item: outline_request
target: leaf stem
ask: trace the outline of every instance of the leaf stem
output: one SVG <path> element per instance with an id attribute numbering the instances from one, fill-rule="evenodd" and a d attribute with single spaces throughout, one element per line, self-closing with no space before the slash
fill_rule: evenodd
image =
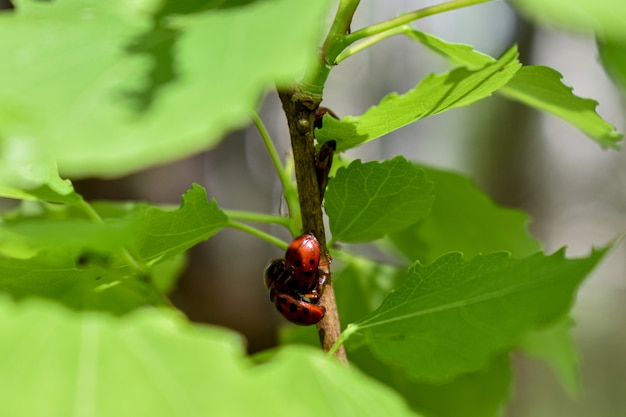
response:
<path id="1" fill-rule="evenodd" d="M 267 224 L 275 224 L 283 226 L 289 228 L 290 223 L 290 219 L 282 216 L 272 215 L 261 213 L 244 211 L 232 210 L 223 210 L 228 217 L 235 220 L 242 221 L 248 221 Z"/>
<path id="2" fill-rule="evenodd" d="M 494 0 L 454 0 L 447 2 L 427 7 L 403 14 L 391 19 L 386 20 L 366 27 L 358 30 L 346 36 L 344 41 L 349 45 L 361 39 L 385 32 L 419 19 L 437 14 L 474 5 L 488 2 Z"/>
<path id="3" fill-rule="evenodd" d="M 307 73 L 301 82 L 299 87 L 306 91 L 307 94 L 319 96 L 320 102 L 324 86 L 330 72 L 331 66 L 334 62 L 337 56 L 348 44 L 345 39 L 350 30 L 350 26 L 355 12 L 361 0 L 340 0 L 337 11 L 328 33 L 320 50 L 318 65 L 309 73 Z"/>
<path id="4" fill-rule="evenodd" d="M 354 324 L 348 324 L 347 328 L 343 331 L 328 352 L 327 351 L 328 356 L 334 356 L 339 349 L 349 338 L 354 333 L 359 330 L 359 326 Z"/>
<path id="5" fill-rule="evenodd" d="M 93 207 L 81 197 L 77 205 L 78 209 L 79 208 L 93 221 L 97 223 L 103 223 L 103 219 L 101 217 Z"/>
<path id="6" fill-rule="evenodd" d="M 407 24 L 400 26 L 369 37 L 343 50 L 337 57 L 334 64 L 337 64 L 346 59 L 362 51 L 387 38 L 401 34 L 405 34 L 413 29 Z"/>
<path id="7" fill-rule="evenodd" d="M 240 230 L 262 239 L 278 247 L 284 251 L 288 248 L 288 244 L 282 240 L 275 237 L 274 236 L 252 226 L 230 219 L 229 219 L 225 227 L 229 227 Z"/>
<path id="8" fill-rule="evenodd" d="M 297 190 L 292 182 L 290 173 L 285 168 L 282 163 L 281 159 L 267 130 L 258 113 L 252 111 L 252 118 L 254 123 L 258 130 L 267 149 L 275 168 L 282 186 L 285 199 L 291 219 L 299 219 L 300 215 L 300 208 L 298 204 Z M 295 236 L 299 227 L 295 226 L 293 221 L 288 219 L 285 224 Z"/>

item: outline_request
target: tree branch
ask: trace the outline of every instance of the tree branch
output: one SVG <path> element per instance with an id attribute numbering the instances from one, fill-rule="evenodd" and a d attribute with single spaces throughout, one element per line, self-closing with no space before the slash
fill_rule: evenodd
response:
<path id="1" fill-rule="evenodd" d="M 321 273 L 325 273 L 331 278 L 330 265 L 324 261 L 329 261 L 327 253 L 325 233 L 316 167 L 316 152 L 314 144 L 314 131 L 315 112 L 321 101 L 321 95 L 308 94 L 296 88 L 288 91 L 278 91 L 287 119 L 290 133 L 303 229 L 304 233 L 311 233 L 318 239 L 322 252 Z M 329 351 L 341 335 L 341 330 L 332 282 L 330 278 L 326 284 L 320 304 L 326 308 L 326 313 L 323 319 L 317 325 L 318 333 L 322 347 L 325 351 Z M 335 353 L 336 357 L 343 362 L 348 363 L 345 349 L 342 345 Z"/>

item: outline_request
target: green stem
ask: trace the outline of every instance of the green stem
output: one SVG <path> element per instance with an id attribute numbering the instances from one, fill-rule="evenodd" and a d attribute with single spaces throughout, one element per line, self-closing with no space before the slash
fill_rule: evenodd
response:
<path id="1" fill-rule="evenodd" d="M 359 52 L 368 48 L 381 41 L 393 36 L 406 33 L 413 30 L 409 25 L 404 25 L 397 27 L 375 35 L 373 35 L 343 50 L 336 58 L 335 63 L 337 64 L 346 59 Z"/>
<path id="2" fill-rule="evenodd" d="M 349 45 L 361 39 L 387 31 L 419 19 L 441 13 L 474 5 L 488 2 L 493 0 L 453 0 L 448 2 L 428 7 L 404 14 L 391 19 L 368 26 L 352 33 L 345 37 L 345 42 Z"/>
<path id="3" fill-rule="evenodd" d="M 354 334 L 360 327 L 354 324 L 349 324 L 345 330 L 341 333 L 339 337 L 327 353 L 328 357 L 333 357 L 338 350 L 350 337 L 353 333 Z"/>
<path id="4" fill-rule="evenodd" d="M 318 64 L 311 72 L 305 75 L 299 87 L 308 94 L 319 96 L 320 100 L 326 80 L 330 72 L 331 66 L 334 62 L 338 54 L 349 44 L 345 41 L 346 35 L 349 31 L 353 16 L 361 0 L 340 0 L 335 17 L 323 44 L 321 48 Z"/>
<path id="5" fill-rule="evenodd" d="M 252 226 L 247 225 L 233 220 L 229 220 L 226 226 L 243 231 L 266 241 L 278 247 L 283 250 L 287 250 L 288 244 L 280 239 L 277 238 L 272 235 L 262 231 Z"/>
<path id="6" fill-rule="evenodd" d="M 80 196 L 80 201 L 77 205 L 77 207 L 81 209 L 91 220 L 97 223 L 103 223 L 103 220 L 97 212 L 92 206 L 81 197 Z"/>
<path id="7" fill-rule="evenodd" d="M 264 124 L 257 113 L 253 111 L 252 118 L 258 130 L 267 149 L 279 177 L 291 219 L 299 219 L 300 215 L 300 208 L 298 204 L 297 190 L 294 185 L 291 179 L 291 174 L 285 168 L 270 136 Z M 288 218 L 283 224 L 291 230 L 292 234 L 297 234 L 298 227 Z"/>
<path id="8" fill-rule="evenodd" d="M 285 217 L 273 215 L 269 215 L 261 213 L 243 211 L 233 210 L 224 210 L 225 214 L 230 218 L 234 220 L 241 221 L 247 221 L 268 224 L 275 224 L 283 226 L 289 228 L 290 224 L 290 219 Z"/>
<path id="9" fill-rule="evenodd" d="M 258 130 L 267 149 L 282 184 L 285 189 L 291 186 L 291 180 L 288 176 L 282 164 L 282 161 L 264 124 L 257 113 L 253 111 L 252 118 Z"/>

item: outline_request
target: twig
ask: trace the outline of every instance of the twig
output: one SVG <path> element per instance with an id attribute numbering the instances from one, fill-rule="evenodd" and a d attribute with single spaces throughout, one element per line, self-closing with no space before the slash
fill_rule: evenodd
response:
<path id="1" fill-rule="evenodd" d="M 288 122 L 294 159 L 296 179 L 303 227 L 303 232 L 312 233 L 319 241 L 322 253 L 321 272 L 331 276 L 329 261 L 327 254 L 325 234 L 316 166 L 316 155 L 313 132 L 315 117 L 315 112 L 321 101 L 321 96 L 308 94 L 296 89 L 287 91 L 278 91 Z M 331 278 L 327 283 L 320 304 L 326 308 L 326 313 L 323 319 L 317 325 L 318 333 L 322 347 L 327 352 L 331 350 L 341 334 L 341 330 L 332 282 Z M 336 350 L 335 355 L 341 362 L 348 363 L 345 349 L 343 345 Z"/>

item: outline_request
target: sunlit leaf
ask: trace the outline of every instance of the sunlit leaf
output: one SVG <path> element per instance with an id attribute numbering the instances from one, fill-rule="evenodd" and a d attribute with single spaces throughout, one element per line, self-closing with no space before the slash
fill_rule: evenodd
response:
<path id="1" fill-rule="evenodd" d="M 479 69 L 456 68 L 448 73 L 427 75 L 413 90 L 401 95 L 392 93 L 382 99 L 379 104 L 368 109 L 363 115 L 356 117 L 350 116 L 337 120 L 326 115 L 323 120 L 323 129 L 316 131 L 316 137 L 321 143 L 334 138 L 337 142 L 337 150 L 342 151 L 375 139 L 420 119 L 471 104 L 490 95 L 508 82 L 519 69 L 521 65 L 517 60 L 517 49 L 513 47 L 503 54 L 499 60 L 487 64 Z"/>
<path id="2" fill-rule="evenodd" d="M 289 0 L 251 1 L 185 10 L 167 3 L 152 0 L 126 1 L 61 0 L 53 2 L 17 1 L 15 13 L 0 13 L 0 78 L 4 80 L 0 88 L 0 170 L 18 176 L 9 184 L 19 189 L 24 175 L 24 161 L 41 169 L 50 169 L 55 160 L 63 176 L 119 175 L 202 151 L 216 144 L 227 132 L 248 122 L 250 112 L 266 90 L 281 84 L 293 82 L 315 59 L 328 5 L 328 1 L 294 2 Z M 44 184 L 45 178 L 29 178 Z"/>
<path id="3" fill-rule="evenodd" d="M 538 110 L 547 112 L 571 124 L 590 137 L 603 147 L 615 147 L 623 135 L 617 132 L 613 126 L 601 118 L 596 112 L 597 101 L 581 98 L 573 94 L 572 89 L 561 82 L 562 75 L 555 70 L 544 66 L 523 66 L 499 92 L 506 97 L 520 102 Z M 441 55 L 458 65 L 472 69 L 479 68 L 495 60 L 489 56 L 476 51 L 468 45 L 449 43 L 427 33 L 412 30 L 409 35 L 436 53 Z"/>

